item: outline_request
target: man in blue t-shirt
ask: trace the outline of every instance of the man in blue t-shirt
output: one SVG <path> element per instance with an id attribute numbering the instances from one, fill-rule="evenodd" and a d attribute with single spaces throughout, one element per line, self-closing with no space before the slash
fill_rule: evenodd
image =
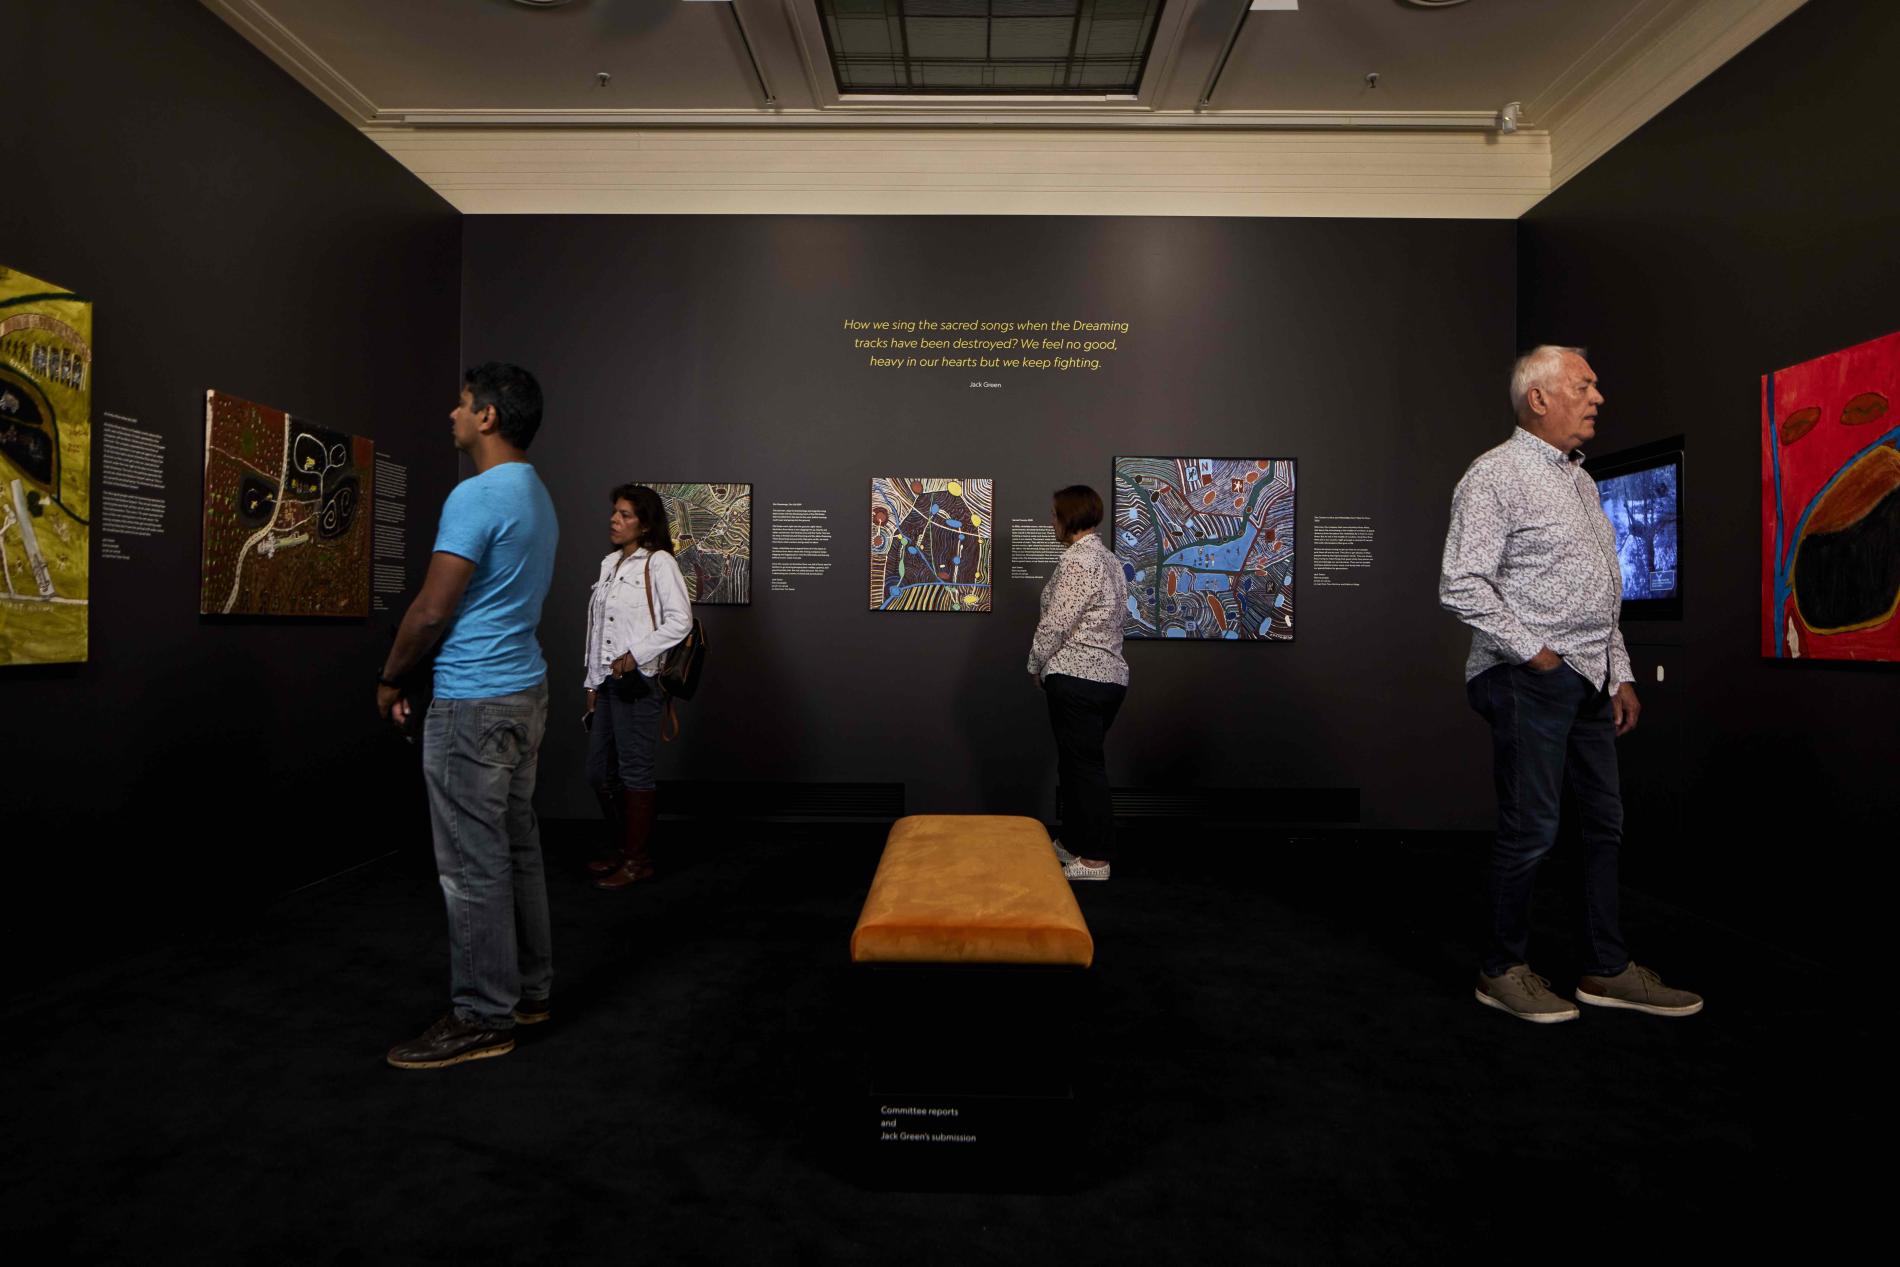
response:
<path id="1" fill-rule="evenodd" d="M 514 1048 L 513 1027 L 548 1019 L 552 968 L 544 866 L 532 800 L 548 705 L 546 666 L 535 635 L 551 576 L 559 529 L 551 499 L 525 454 L 542 422 L 542 394 L 534 377 L 516 366 L 490 362 L 468 370 L 452 420 L 455 446 L 473 459 L 476 474 L 458 485 L 445 502 L 427 577 L 403 620 L 378 682 L 377 709 L 398 726 L 408 723 L 411 707 L 399 682 L 440 639 L 434 670 L 434 697 L 424 723 L 423 760 L 440 884 L 446 898 L 451 946 L 452 1011 L 420 1036 L 390 1049 L 387 1062 L 399 1068 L 424 1070 L 508 1053 Z"/>

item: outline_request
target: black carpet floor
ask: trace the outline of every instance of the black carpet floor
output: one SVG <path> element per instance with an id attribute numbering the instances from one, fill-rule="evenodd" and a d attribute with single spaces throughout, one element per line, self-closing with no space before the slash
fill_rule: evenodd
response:
<path id="1" fill-rule="evenodd" d="M 396 1072 L 382 1054 L 445 1010 L 446 956 L 442 907 L 424 845 L 277 902 L 249 927 L 26 983 L 17 996 L 4 1109 L 4 1223 L 11 1245 L 86 1261 L 512 1261 L 705 1263 L 1376 1262 L 1525 1261 L 1806 1244 L 1813 1257 L 1876 1213 L 1891 1100 L 1865 989 L 1758 941 L 1631 893 L 1625 916 L 1640 957 L 1710 998 L 1704 1015 L 1678 1021 L 1591 1010 L 1569 1025 L 1527 1026 L 1471 999 L 1476 860 L 1470 845 L 1439 840 L 1277 840 L 1217 850 L 1191 835 L 1138 837 L 1114 881 L 1076 887 L 1097 942 L 1095 1027 L 1077 1038 L 1076 1067 L 1094 1118 L 1074 1175 L 1043 1193 L 879 1192 L 860 1185 L 831 1149 L 840 1112 L 859 1110 L 846 943 L 876 859 L 876 833 L 760 827 L 666 850 L 660 883 L 614 896 L 584 886 L 578 849 L 549 844 L 558 972 L 553 1022 L 524 1031 L 513 1055 L 433 1072 Z M 1554 887 L 1537 965 L 1564 988 L 1575 980 Z"/>

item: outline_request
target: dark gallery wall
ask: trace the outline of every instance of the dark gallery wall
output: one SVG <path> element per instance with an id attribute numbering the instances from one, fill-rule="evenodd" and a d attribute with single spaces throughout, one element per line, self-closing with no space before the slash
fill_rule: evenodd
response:
<path id="1" fill-rule="evenodd" d="M 563 544 L 541 638 L 553 665 L 556 715 L 541 761 L 544 814 L 585 816 L 580 662 L 587 588 L 605 549 L 606 491 L 624 479 L 751 482 L 755 488 L 753 605 L 701 609 L 712 644 L 702 695 L 684 708 L 685 736 L 663 753 L 660 777 L 688 780 L 903 783 L 910 811 L 1054 813 L 1053 760 L 1041 698 L 1024 669 L 1041 583 L 1010 580 L 1009 519 L 1046 519 L 1051 489 L 1081 480 L 1107 492 L 1115 454 L 1298 458 L 1297 640 L 1293 644 L 1131 643 L 1134 685 L 1111 743 L 1111 780 L 1142 789 L 1252 789 L 1200 803 L 1212 818 L 1300 818 L 1301 789 L 1357 789 L 1366 828 L 1483 828 L 1491 818 L 1483 729 L 1462 702 L 1463 631 L 1435 607 L 1435 578 L 1450 489 L 1468 461 L 1510 426 L 1504 384 L 1513 347 L 1513 228 L 1509 223 L 1087 218 L 471 217 L 464 227 L 464 354 L 520 360 L 543 378 L 549 418 L 532 454 L 562 511 Z M 993 477 L 1000 581 L 991 614 L 880 613 L 867 610 L 869 480 L 875 475 Z M 1118 321 L 1132 326 L 1097 371 L 873 368 L 844 322 L 912 319 Z M 833 569 L 776 593 L 769 582 L 772 502 L 828 511 Z M 1367 515 L 1377 533 L 1372 569 L 1338 576 L 1359 588 L 1313 586 L 1309 533 L 1314 515 Z M 1244 846 L 1256 832 L 1241 826 L 1220 837 Z"/>
<path id="2" fill-rule="evenodd" d="M 1628 872 L 1632 880 L 1817 956 L 1845 957 L 1864 952 L 1878 928 L 1896 801 L 1893 759 L 1900 707 L 1900 667 L 1764 661 L 1760 655 L 1760 376 L 1900 329 L 1894 282 L 1900 275 L 1900 166 L 1893 161 L 1891 66 L 1900 49 L 1900 7 L 1877 0 L 1813 0 L 1544 202 L 1519 223 L 1519 340 L 1586 344 L 1606 389 L 1599 444 L 1606 450 L 1680 434 L 1686 437 L 1684 551 L 1685 617 L 1679 626 L 1632 626 L 1628 633 L 1671 662 L 1664 741 L 1626 755 L 1624 775 L 1634 802 L 1655 808 L 1651 818 L 1632 817 Z"/>
<path id="3" fill-rule="evenodd" d="M 85 943 L 180 927 L 387 850 L 385 822 L 415 823 L 420 792 L 407 746 L 374 726 L 371 690 L 395 613 L 336 621 L 224 621 L 197 615 L 205 389 L 214 387 L 364 436 L 409 468 L 413 504 L 437 506 L 456 474 L 445 423 L 456 385 L 460 216 L 194 0 L 62 0 L 62 4 L 7 4 L 9 58 L 4 152 L 9 191 L 0 246 L 5 264 L 94 300 L 94 503 L 97 507 L 102 413 L 125 415 L 164 437 L 168 474 L 163 535 L 125 541 L 131 562 L 101 559 L 93 528 L 90 659 L 82 665 L 0 669 L 9 736 L 3 833 L 12 864 L 10 934 Z M 429 523 L 410 526 L 411 588 L 427 557 Z"/>

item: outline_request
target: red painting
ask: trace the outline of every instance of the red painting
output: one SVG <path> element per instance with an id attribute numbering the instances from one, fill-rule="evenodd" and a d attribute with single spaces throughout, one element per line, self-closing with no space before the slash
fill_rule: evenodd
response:
<path id="1" fill-rule="evenodd" d="M 1763 655 L 1775 658 L 1900 662 L 1900 411 L 1900 332 L 1766 375 L 1762 379 L 1763 530 L 1762 539 Z"/>

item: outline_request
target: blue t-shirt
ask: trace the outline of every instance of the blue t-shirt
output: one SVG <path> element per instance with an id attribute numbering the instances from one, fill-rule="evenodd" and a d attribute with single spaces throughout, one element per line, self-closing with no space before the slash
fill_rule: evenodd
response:
<path id="1" fill-rule="evenodd" d="M 545 679 L 546 665 L 535 634 L 550 583 L 559 530 L 552 501 L 531 464 L 509 461 L 460 483 L 445 501 L 434 549 L 470 560 L 477 565 L 438 652 L 434 670 L 435 696 L 446 699 L 479 699 L 526 691 Z"/>

